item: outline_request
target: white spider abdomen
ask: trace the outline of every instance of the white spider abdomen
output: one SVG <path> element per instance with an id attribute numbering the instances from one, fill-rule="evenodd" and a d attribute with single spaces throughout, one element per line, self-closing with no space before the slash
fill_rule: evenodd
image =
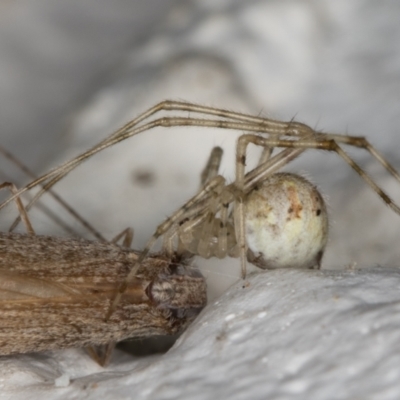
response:
<path id="1" fill-rule="evenodd" d="M 325 202 L 315 186 L 301 176 L 287 173 L 277 173 L 269 177 L 249 193 L 245 202 L 246 237 L 249 250 L 248 255 L 249 261 L 261 268 L 319 268 L 322 256 L 327 242 L 328 230 L 328 217 Z"/>

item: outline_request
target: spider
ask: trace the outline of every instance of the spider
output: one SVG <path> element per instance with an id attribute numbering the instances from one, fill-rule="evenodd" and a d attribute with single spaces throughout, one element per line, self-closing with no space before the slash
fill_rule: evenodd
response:
<path id="1" fill-rule="evenodd" d="M 131 280 L 157 240 L 163 235 L 165 248 L 171 253 L 176 245 L 178 253 L 188 256 L 195 254 L 208 258 L 212 256 L 223 257 L 227 255 L 240 256 L 242 276 L 246 277 L 246 264 L 248 260 L 263 268 L 287 266 L 295 259 L 282 257 L 278 261 L 264 252 L 258 245 L 263 236 L 270 240 L 272 234 L 252 236 L 260 225 L 255 222 L 265 210 L 265 201 L 259 210 L 260 200 L 272 192 L 279 191 L 272 214 L 268 214 L 266 220 L 280 214 L 289 218 L 290 214 L 302 216 L 295 230 L 288 222 L 282 225 L 275 238 L 284 238 L 274 250 L 276 254 L 292 251 L 294 232 L 300 232 L 308 224 L 311 230 L 300 233 L 305 237 L 311 233 L 310 239 L 293 266 L 309 268 L 314 266 L 319 267 L 327 236 L 327 218 L 325 205 L 317 190 L 305 179 L 293 174 L 273 174 L 308 149 L 317 149 L 335 152 L 362 178 L 395 213 L 400 214 L 400 209 L 372 179 L 340 146 L 345 145 L 365 149 L 400 183 L 400 174 L 364 137 L 348 136 L 319 132 L 302 123 L 294 121 L 285 122 L 216 108 L 175 101 L 163 101 L 144 112 L 89 150 L 34 180 L 0 205 L 0 209 L 14 198 L 37 185 L 42 184 L 42 188 L 28 205 L 27 209 L 45 192 L 83 161 L 106 148 L 130 137 L 157 127 L 194 126 L 244 131 L 237 141 L 236 170 L 234 183 L 227 185 L 218 171 L 222 151 L 218 148 L 214 149 L 202 176 L 202 186 L 200 191 L 158 227 L 118 291 L 111 305 L 107 318 L 111 315 Z M 264 148 L 258 166 L 249 172 L 245 172 L 247 146 L 251 143 Z M 180 116 L 176 115 L 155 117 L 162 112 L 189 112 L 191 116 Z M 274 149 L 281 149 L 273 156 Z M 177 237 L 179 243 L 174 245 Z M 294 197 L 287 196 L 294 193 Z"/>

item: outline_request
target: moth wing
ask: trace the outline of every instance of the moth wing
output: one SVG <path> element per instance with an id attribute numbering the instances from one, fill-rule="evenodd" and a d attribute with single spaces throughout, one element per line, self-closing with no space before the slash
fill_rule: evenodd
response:
<path id="1" fill-rule="evenodd" d="M 25 276 L 21 274 L 8 271 L 0 270 L 0 300 L 16 300 L 41 299 L 59 297 L 69 297 L 81 294 L 81 292 L 74 288 L 69 287 L 60 283 L 49 281 L 45 279 L 41 279 Z"/>

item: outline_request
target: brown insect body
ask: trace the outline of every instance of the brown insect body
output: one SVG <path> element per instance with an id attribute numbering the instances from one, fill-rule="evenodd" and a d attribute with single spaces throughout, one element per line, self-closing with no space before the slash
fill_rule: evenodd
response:
<path id="1" fill-rule="evenodd" d="M 174 334 L 185 328 L 206 304 L 206 284 L 201 274 L 183 263 L 160 254 L 152 256 L 143 263 L 134 280 L 130 282 L 115 312 L 109 320 L 105 322 L 105 316 L 117 288 L 124 280 L 138 256 L 138 252 L 109 243 L 93 242 L 88 240 L 17 234 L 0 233 L 0 355 L 105 344 L 131 338 L 147 337 L 153 335 Z"/>

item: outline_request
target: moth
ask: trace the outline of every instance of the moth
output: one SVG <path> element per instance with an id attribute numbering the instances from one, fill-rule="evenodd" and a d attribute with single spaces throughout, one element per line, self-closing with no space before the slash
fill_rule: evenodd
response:
<path id="1" fill-rule="evenodd" d="M 77 347 L 88 347 L 98 362 L 103 365 L 107 363 L 115 343 L 128 338 L 141 338 L 156 335 L 171 335 L 181 332 L 198 314 L 206 304 L 206 281 L 198 271 L 176 259 L 161 254 L 153 255 L 146 260 L 127 289 L 115 313 L 105 322 L 105 316 L 116 289 L 123 281 L 138 257 L 138 252 L 112 243 L 105 243 L 86 240 L 11 233 L 0 233 L 0 355 L 5 355 Z"/>

